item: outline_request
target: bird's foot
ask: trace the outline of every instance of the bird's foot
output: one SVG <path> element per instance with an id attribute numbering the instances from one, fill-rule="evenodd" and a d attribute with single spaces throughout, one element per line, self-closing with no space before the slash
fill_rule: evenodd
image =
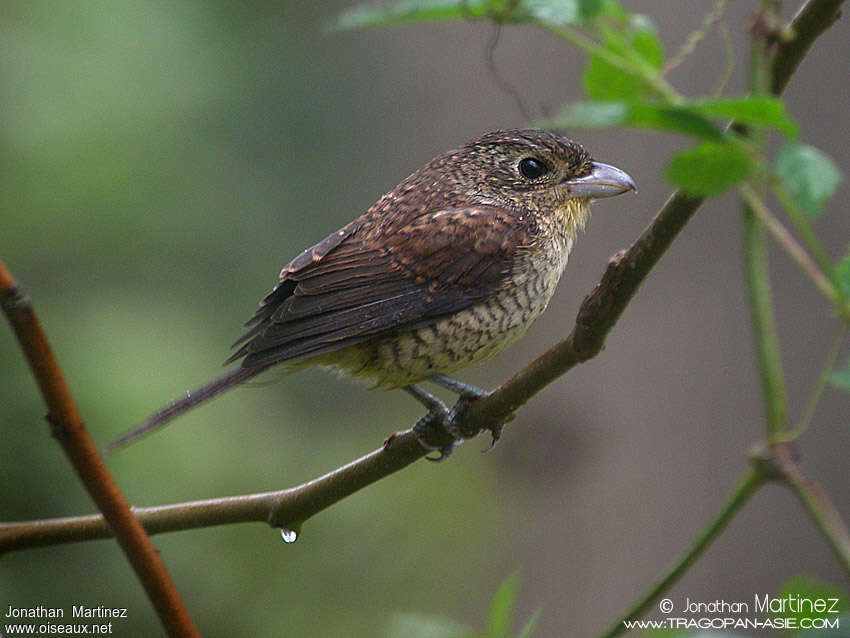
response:
<path id="1" fill-rule="evenodd" d="M 443 406 L 445 411 L 432 409 L 414 424 L 413 430 L 422 446 L 430 450 L 437 451 L 440 455 L 435 457 L 427 456 L 428 461 L 441 462 L 448 458 L 454 449 L 462 443 L 464 439 L 459 433 L 453 429 L 450 417 L 450 411 Z"/>
<path id="2" fill-rule="evenodd" d="M 472 402 L 478 399 L 490 396 L 490 392 L 477 387 L 447 375 L 433 375 L 429 380 L 458 394 L 459 398 L 451 411 L 452 421 L 457 424 Z M 488 428 L 491 436 L 490 444 L 483 452 L 489 452 L 494 448 L 500 439 L 505 421 Z M 461 431 L 465 438 L 474 436 L 479 432 L 467 432 Z M 456 429 L 460 429 L 459 425 L 455 425 Z"/>
<path id="3" fill-rule="evenodd" d="M 440 452 L 438 457 L 426 457 L 433 461 L 443 461 L 450 455 L 454 448 L 461 444 L 466 438 L 470 438 L 478 434 L 480 430 L 464 430 L 461 426 L 464 415 L 471 403 L 491 393 L 446 375 L 435 375 L 427 379 L 460 395 L 450 410 L 443 401 L 416 385 L 409 385 L 404 389 L 426 406 L 429 410 L 427 414 L 418 420 L 413 429 L 423 447 Z M 503 422 L 489 428 L 492 439 L 485 452 L 491 451 L 501 437 Z"/>
<path id="4" fill-rule="evenodd" d="M 462 420 L 464 414 L 468 409 L 471 403 L 478 399 L 488 395 L 488 392 L 481 391 L 476 388 L 481 394 L 470 395 L 466 394 L 460 396 L 453 407 L 449 412 L 449 418 L 453 428 L 464 438 L 469 438 L 478 434 L 480 430 L 466 432 L 459 425 Z M 488 447 L 482 451 L 486 453 L 492 450 L 501 438 L 504 422 L 501 422 L 491 427 L 487 428 L 491 436 L 491 441 Z"/>
<path id="5" fill-rule="evenodd" d="M 463 443 L 464 437 L 455 424 L 454 409 L 450 410 L 443 401 L 416 385 L 410 385 L 404 389 L 428 408 L 428 413 L 422 417 L 414 424 L 413 429 L 423 447 L 440 452 L 438 457 L 425 457 L 436 462 L 445 460 L 451 453 L 455 447 Z"/>

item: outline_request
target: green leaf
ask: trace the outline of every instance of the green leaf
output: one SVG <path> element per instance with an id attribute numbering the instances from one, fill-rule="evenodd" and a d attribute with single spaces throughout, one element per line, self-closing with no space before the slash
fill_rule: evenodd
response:
<path id="1" fill-rule="evenodd" d="M 711 141 L 721 141 L 725 135 L 711 119 L 716 117 L 733 118 L 746 122 L 772 126 L 790 134 L 796 131 L 796 125 L 787 115 L 781 102 L 772 98 L 758 98 L 744 97 L 690 102 L 679 105 L 656 104 L 623 100 L 604 100 L 569 104 L 554 118 L 541 124 L 553 128 L 604 128 L 618 126 L 627 126 L 653 129 L 688 135 Z"/>
<path id="2" fill-rule="evenodd" d="M 343 30 L 379 26 L 391 26 L 439 21 L 456 21 L 492 17 L 501 21 L 520 23 L 536 20 L 557 25 L 576 24 L 596 17 L 607 10 L 611 0 L 525 0 L 513 4 L 507 0 L 404 0 L 396 4 L 381 6 L 376 4 L 360 5 L 343 11 L 331 26 L 331 30 Z"/>
<path id="3" fill-rule="evenodd" d="M 783 180 L 797 201 L 813 219 L 821 214 L 824 200 L 833 194 L 843 177 L 840 171 L 828 156 L 814 147 L 789 140 L 784 146 L 777 159 L 776 171 Z"/>
<path id="4" fill-rule="evenodd" d="M 664 62 L 664 50 L 658 38 L 656 29 L 654 24 L 648 16 L 636 14 L 632 16 L 632 27 L 634 30 L 634 36 L 632 44 L 634 49 L 642 59 L 655 69 L 660 69 Z"/>
<path id="5" fill-rule="evenodd" d="M 510 631 L 519 583 L 519 573 L 514 573 L 503 582 L 492 599 L 487 634 L 487 638 L 509 638 Z"/>
<path id="6" fill-rule="evenodd" d="M 850 359 L 845 364 L 844 369 L 835 371 L 830 374 L 829 381 L 835 387 L 840 389 L 850 391 Z"/>
<path id="7" fill-rule="evenodd" d="M 687 149 L 676 154 L 668 167 L 666 174 L 669 180 L 690 195 L 709 197 L 726 191 L 745 179 L 753 169 L 753 162 L 746 152 L 733 144 L 716 142 L 705 142 L 695 148 Z"/>
<path id="8" fill-rule="evenodd" d="M 544 22 L 559 25 L 579 23 L 598 12 L 601 8 L 601 3 L 582 2 L 581 0 L 524 0 L 521 4 L 522 9 L 526 10 L 533 17 Z"/>
<path id="9" fill-rule="evenodd" d="M 637 62 L 657 71 L 664 62 L 664 53 L 652 22 L 643 16 L 631 16 L 630 23 L 623 30 L 611 28 L 603 28 L 602 45 L 610 54 L 631 62 Z M 615 66 L 598 55 L 592 55 L 586 67 L 583 76 L 583 85 L 588 97 L 594 100 L 622 100 L 635 101 L 653 93 L 654 89 L 636 72 L 632 72 Z"/>
<path id="10" fill-rule="evenodd" d="M 407 0 L 389 6 L 361 5 L 350 8 L 342 12 L 331 26 L 332 30 L 344 30 L 377 26 L 389 26 L 436 21 L 455 21 L 471 18 L 480 18 L 485 16 L 494 3 L 493 0 Z"/>
<path id="11" fill-rule="evenodd" d="M 583 76 L 583 87 L 588 97 L 593 100 L 637 100 L 648 90 L 644 81 L 635 74 L 631 74 L 614 66 L 597 56 L 592 56 L 585 69 Z"/>
<path id="12" fill-rule="evenodd" d="M 613 21 L 623 24 L 627 24 L 631 14 L 628 13 L 617 0 L 602 0 L 602 4 L 601 15 Z"/>
<path id="13" fill-rule="evenodd" d="M 632 105 L 623 102 L 609 101 L 600 101 L 596 102 L 577 102 L 566 105 L 554 118 L 535 123 L 541 127 L 558 129 L 571 128 L 607 128 L 626 125 L 629 120 Z"/>
<path id="14" fill-rule="evenodd" d="M 637 72 L 631 72 L 615 66 L 598 55 L 593 55 L 589 60 L 582 76 L 582 81 L 586 95 L 593 100 L 625 100 L 636 101 L 646 96 L 653 94 L 654 90 Z M 610 37 L 604 46 L 613 54 L 627 60 L 641 58 L 655 69 L 659 61 L 663 61 L 664 55 L 656 36 L 646 33 L 635 35 L 633 42 Z"/>
<path id="15" fill-rule="evenodd" d="M 512 14 L 513 21 L 521 22 L 532 18 L 545 23 L 556 25 L 569 25 L 578 24 L 592 20 L 604 14 L 610 13 L 619 9 L 619 5 L 613 0 L 522 0 Z"/>
<path id="16" fill-rule="evenodd" d="M 636 103 L 601 101 L 574 103 L 566 106 L 555 118 L 539 123 L 542 127 L 561 129 L 566 128 L 608 128 L 618 126 L 625 126 L 654 129 L 693 136 L 702 139 L 718 141 L 723 139 L 723 135 L 710 120 L 703 116 L 678 107 L 645 103 Z"/>
<path id="17" fill-rule="evenodd" d="M 734 119 L 742 123 L 748 124 L 768 126 L 775 128 L 789 137 L 795 137 L 797 133 L 797 125 L 787 113 L 784 103 L 775 97 L 767 96 L 746 96 L 742 97 L 711 99 L 689 102 L 686 107 L 693 112 L 701 114 L 707 117 L 718 117 Z"/>
<path id="18" fill-rule="evenodd" d="M 629 125 L 644 128 L 649 128 L 695 136 L 702 139 L 720 141 L 724 135 L 706 118 L 680 107 L 646 104 L 634 104 L 630 110 Z"/>
<path id="19" fill-rule="evenodd" d="M 579 0 L 579 8 L 580 14 L 583 20 L 590 20 L 595 18 L 609 10 L 607 4 L 611 4 L 605 0 Z"/>

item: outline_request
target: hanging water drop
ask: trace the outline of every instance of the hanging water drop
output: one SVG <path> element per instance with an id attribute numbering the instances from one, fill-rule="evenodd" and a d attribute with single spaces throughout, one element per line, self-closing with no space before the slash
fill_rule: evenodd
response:
<path id="1" fill-rule="evenodd" d="M 280 533 L 282 538 L 285 543 L 289 544 L 293 543 L 297 540 L 298 534 L 296 530 L 292 529 L 284 528 L 280 528 Z"/>

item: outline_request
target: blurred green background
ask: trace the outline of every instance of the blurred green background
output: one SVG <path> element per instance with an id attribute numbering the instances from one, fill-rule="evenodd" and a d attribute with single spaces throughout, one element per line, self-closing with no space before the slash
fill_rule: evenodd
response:
<path id="1" fill-rule="evenodd" d="M 367 208 L 376 198 L 436 154 L 492 128 L 528 124 L 487 66 L 486 49 L 494 29 L 488 24 L 436 25 L 327 35 L 324 28 L 347 3 L 152 1 L 8 1 L 0 7 L 0 255 L 32 296 L 93 435 L 102 443 L 172 398 L 216 375 L 233 339 L 287 261 Z M 399 612 L 432 615 L 479 626 L 498 583 L 516 569 L 521 573 L 520 617 L 542 604 L 541 635 L 588 634 L 607 626 L 688 543 L 724 499 L 746 465 L 747 447 L 761 437 L 761 410 L 741 278 L 737 203 L 728 195 L 706 205 L 644 286 L 598 358 L 555 383 L 518 416 L 495 451 L 483 456 L 484 438 L 466 444 L 445 464 L 420 463 L 351 497 L 307 523 L 297 543 L 285 546 L 277 532 L 257 523 L 172 534 L 154 538 L 204 636 L 382 636 Z M 377 447 L 388 433 L 412 425 L 422 409 L 401 392 L 373 392 L 321 371 L 306 371 L 275 384 L 236 390 L 108 461 L 132 504 L 147 505 L 283 488 L 315 477 Z M 635 131 L 573 132 L 597 158 L 627 170 L 641 187 L 638 197 L 600 202 L 549 311 L 519 347 L 462 377 L 480 385 L 493 386 L 568 330 L 580 300 L 602 273 L 607 256 L 630 243 L 670 192 L 661 175 L 666 155 L 682 142 Z M 788 494 L 767 487 L 673 592 L 699 600 L 743 600 L 778 588 L 800 570 L 837 583 L 842 579 L 829 550 Z M 0 520 L 18 520 L 89 513 L 94 510 L 47 431 L 42 404 L 13 339 L 3 328 L 0 341 Z M 158 635 L 158 624 L 129 567 L 113 543 L 101 541 L 13 553 L 0 559 L 0 606 L 127 606 L 130 620 L 116 624 L 116 635 Z M 847 173 L 849 30 L 839 24 L 821 40 L 788 91 L 790 110 L 801 122 L 803 140 L 825 149 Z M 580 96 L 581 55 L 530 28 L 508 28 L 494 54 L 497 67 L 537 118 Z M 776 255 L 777 300 L 793 404 L 799 410 L 832 336 L 818 328 L 830 311 L 784 256 Z M 847 450 L 850 445 L 846 397 L 829 392 L 804 443 L 807 467 L 848 515 Z M 667 49 L 675 50 L 712 4 L 647 1 L 624 4 L 654 16 Z M 687 93 L 703 92 L 722 75 L 722 42 L 714 35 L 671 78 Z M 849 234 L 845 184 L 818 226 L 833 254 L 839 254 Z M 735 3 L 725 19 L 742 56 L 749 3 Z M 729 90 L 744 90 L 744 59 Z"/>

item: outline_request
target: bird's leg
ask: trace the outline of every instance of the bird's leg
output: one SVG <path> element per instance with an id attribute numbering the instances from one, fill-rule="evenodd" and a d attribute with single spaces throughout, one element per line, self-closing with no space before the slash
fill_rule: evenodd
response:
<path id="1" fill-rule="evenodd" d="M 485 397 L 490 393 L 488 392 L 451 376 L 442 374 L 437 374 L 428 378 L 428 380 L 449 390 L 468 400 L 472 400 Z"/>
<path id="2" fill-rule="evenodd" d="M 428 408 L 428 413 L 422 417 L 414 424 L 413 429 L 422 445 L 430 449 L 439 451 L 440 457 L 426 457 L 431 461 L 443 461 L 450 455 L 454 447 L 463 442 L 463 436 L 454 425 L 452 412 L 441 400 L 417 385 L 409 385 L 404 387 L 406 391 Z M 437 439 L 440 443 L 434 443 Z"/>
<path id="3" fill-rule="evenodd" d="M 453 429 L 463 436 L 456 424 L 459 417 L 467 410 L 470 403 L 474 400 L 488 396 L 489 392 L 448 375 L 439 374 L 431 376 L 428 380 L 458 394 L 459 398 L 449 413 Z M 500 423 L 490 428 L 491 442 L 485 452 L 492 450 L 499 441 L 504 423 Z"/>

